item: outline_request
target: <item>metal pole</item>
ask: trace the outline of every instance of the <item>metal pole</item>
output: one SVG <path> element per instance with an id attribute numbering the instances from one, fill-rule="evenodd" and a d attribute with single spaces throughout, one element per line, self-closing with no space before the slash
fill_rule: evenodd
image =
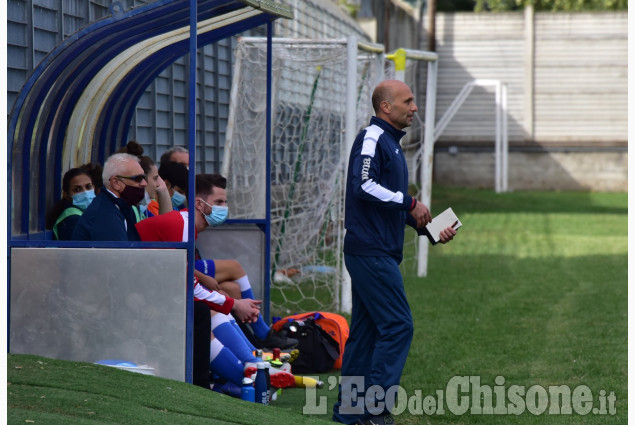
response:
<path id="1" fill-rule="evenodd" d="M 270 299 L 271 273 L 271 144 L 272 122 L 272 75 L 273 57 L 272 59 L 273 45 L 272 41 L 273 33 L 273 26 L 272 22 L 267 22 L 267 67 L 266 71 L 267 75 L 266 110 L 267 110 L 266 119 L 266 197 L 265 252 L 265 269 L 267 272 L 264 277 L 264 320 L 270 324 Z"/>
<path id="2" fill-rule="evenodd" d="M 425 120 L 424 145 L 424 151 L 422 161 L 420 185 L 421 185 L 421 197 L 420 201 L 429 208 L 431 207 L 431 195 L 434 147 L 435 137 L 434 138 L 435 122 L 436 94 L 438 65 L 438 61 L 430 61 L 428 64 L 428 76 L 426 92 Z M 427 276 L 428 252 L 429 247 L 427 238 L 419 237 L 418 240 L 419 247 L 418 251 L 417 274 L 420 277 Z"/>
<path id="3" fill-rule="evenodd" d="M 499 80 L 487 80 L 481 79 L 466 83 L 463 88 L 440 119 L 436 126 L 434 140 L 438 139 L 464 102 L 475 86 L 484 87 L 491 86 L 495 87 L 495 114 L 496 118 L 495 127 L 495 177 L 494 185 L 496 193 L 508 191 L 508 133 L 507 110 L 507 85 Z"/>
<path id="4" fill-rule="evenodd" d="M 372 90 L 384 79 L 384 72 L 385 72 L 384 68 L 385 54 L 381 53 L 382 54 L 377 55 L 374 61 L 374 65 L 375 69 L 373 73 L 373 77 Z"/>
<path id="5" fill-rule="evenodd" d="M 428 60 L 428 77 L 426 94 L 424 145 L 420 181 L 421 193 L 421 197 L 420 201 L 430 209 L 432 178 L 433 154 L 434 150 L 435 134 L 436 85 L 437 81 L 438 56 L 435 52 L 418 51 L 407 49 L 398 49 L 393 53 L 385 57 L 394 61 L 395 65 L 395 78 L 401 81 L 405 81 L 406 58 L 411 58 L 417 60 Z M 422 277 L 427 274 L 428 250 L 428 245 L 427 238 L 418 238 L 417 271 L 417 276 Z"/>
<path id="6" fill-rule="evenodd" d="M 188 130 L 189 166 L 188 185 L 188 211 L 194 211 L 195 160 L 196 114 L 196 89 L 197 37 L 197 0 L 190 0 L 190 27 L 189 52 Z M 194 247 L 194 216 L 193 213 L 188 221 L 187 274 L 186 305 L 186 335 L 185 342 L 186 346 L 185 361 L 186 367 L 184 380 L 188 383 L 192 383 L 193 377 L 193 328 L 194 302 L 193 298 L 195 254 Z"/>
<path id="7" fill-rule="evenodd" d="M 495 94 L 495 190 L 497 194 L 501 192 L 501 130 L 501 85 L 498 81 L 495 86 L 496 91 Z"/>
<path id="8" fill-rule="evenodd" d="M 509 149 L 508 136 L 508 120 L 507 111 L 508 107 L 507 102 L 507 87 L 504 82 L 502 85 L 502 159 L 502 191 L 507 193 L 508 189 L 508 153 Z"/>
<path id="9" fill-rule="evenodd" d="M 428 50 L 433 52 L 436 51 L 436 16 L 437 4 L 436 0 L 427 0 L 428 11 L 427 12 L 428 24 L 429 28 L 428 35 Z M 419 27 L 423 24 L 419 21 Z"/>
<path id="10" fill-rule="evenodd" d="M 346 110 L 345 143 L 346 148 L 345 153 L 345 158 L 348 158 L 353 145 L 355 135 L 356 127 L 357 65 L 357 41 L 355 36 L 349 36 L 347 46 L 347 70 L 346 93 Z M 345 313 L 352 313 L 352 308 L 351 279 L 345 267 L 342 267 L 341 306 L 341 311 Z M 344 182 L 347 182 L 347 168 L 345 165 L 344 170 Z"/>

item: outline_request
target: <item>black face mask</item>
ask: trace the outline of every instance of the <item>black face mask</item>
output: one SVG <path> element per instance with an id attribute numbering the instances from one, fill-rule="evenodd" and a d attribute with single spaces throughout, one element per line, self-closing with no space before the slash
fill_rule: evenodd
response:
<path id="1" fill-rule="evenodd" d="M 120 194 L 120 197 L 124 200 L 130 205 L 133 206 L 137 205 L 140 201 L 144 199 L 145 195 L 145 188 L 141 187 L 135 187 L 127 185 L 124 189 Z"/>

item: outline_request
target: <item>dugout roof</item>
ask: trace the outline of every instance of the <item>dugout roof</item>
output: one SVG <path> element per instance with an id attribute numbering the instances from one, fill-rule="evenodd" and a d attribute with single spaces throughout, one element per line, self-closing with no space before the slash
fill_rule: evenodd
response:
<path id="1" fill-rule="evenodd" d="M 190 0 L 159 0 L 124 12 L 119 2 L 111 7 L 112 15 L 91 24 L 66 39 L 39 64 L 22 89 L 10 114 L 8 130 L 8 183 L 10 200 L 8 204 L 9 234 L 11 239 L 43 239 L 47 201 L 53 193 L 58 200 L 63 171 L 87 162 L 101 163 L 125 141 L 136 105 L 148 85 L 169 65 L 189 52 L 190 26 Z M 191 0 L 197 2 L 197 42 L 199 47 L 273 21 L 280 17 L 293 18 L 291 9 L 272 0 Z"/>

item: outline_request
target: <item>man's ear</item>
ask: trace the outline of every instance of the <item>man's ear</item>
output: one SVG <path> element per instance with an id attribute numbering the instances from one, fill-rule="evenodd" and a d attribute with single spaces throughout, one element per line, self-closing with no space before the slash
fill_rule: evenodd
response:
<path id="1" fill-rule="evenodd" d="M 120 186 L 122 185 L 121 181 L 118 178 L 114 177 L 111 177 L 109 183 L 110 181 L 110 187 L 118 192 L 122 191 Z"/>
<path id="2" fill-rule="evenodd" d="M 383 112 L 387 114 L 390 113 L 391 109 L 392 106 L 390 102 L 386 100 L 385 100 L 380 103 L 380 106 Z"/>

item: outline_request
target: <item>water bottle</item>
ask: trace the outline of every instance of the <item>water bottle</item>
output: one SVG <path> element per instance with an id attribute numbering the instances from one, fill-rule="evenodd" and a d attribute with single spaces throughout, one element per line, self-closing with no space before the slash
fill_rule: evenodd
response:
<path id="1" fill-rule="evenodd" d="M 257 365 L 257 370 L 255 384 L 255 402 L 263 404 L 269 404 L 269 400 L 267 380 L 266 371 L 264 362 L 259 362 Z"/>
<path id="2" fill-rule="evenodd" d="M 262 362 L 263 360 L 263 350 L 261 349 L 257 349 L 256 351 L 256 355 L 255 355 L 257 363 L 258 362 Z"/>
<path id="3" fill-rule="evenodd" d="M 271 399 L 271 389 L 270 370 L 271 364 L 269 363 L 265 363 L 265 372 L 267 387 L 267 396 L 268 404 Z"/>
<path id="4" fill-rule="evenodd" d="M 241 399 L 250 402 L 255 402 L 255 390 L 252 379 L 245 377 L 243 380 L 242 384 L 241 395 Z"/>

